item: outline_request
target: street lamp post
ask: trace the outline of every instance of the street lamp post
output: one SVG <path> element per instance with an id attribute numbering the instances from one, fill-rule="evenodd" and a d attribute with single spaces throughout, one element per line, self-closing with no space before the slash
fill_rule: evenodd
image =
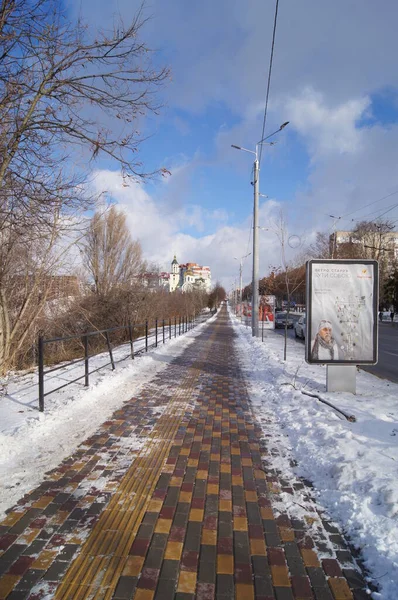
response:
<path id="1" fill-rule="evenodd" d="M 252 336 L 258 337 L 259 333 L 259 291 L 258 287 L 259 273 L 259 260 L 258 237 L 258 224 L 259 192 L 259 170 L 258 149 L 268 139 L 280 131 L 290 123 L 285 121 L 275 132 L 270 134 L 258 142 L 254 151 L 235 145 L 230 146 L 236 149 L 244 151 L 253 154 L 255 157 L 253 169 L 253 185 L 254 189 L 253 210 L 253 260 L 252 283 Z M 271 146 L 276 142 L 270 142 Z"/>

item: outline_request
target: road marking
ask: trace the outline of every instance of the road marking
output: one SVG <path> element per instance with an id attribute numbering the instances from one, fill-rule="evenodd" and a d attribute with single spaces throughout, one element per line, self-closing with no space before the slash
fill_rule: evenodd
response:
<path id="1" fill-rule="evenodd" d="M 398 353 L 395 353 L 384 350 L 385 351 L 381 351 L 383 352 L 390 355 L 394 356 L 398 356 Z"/>

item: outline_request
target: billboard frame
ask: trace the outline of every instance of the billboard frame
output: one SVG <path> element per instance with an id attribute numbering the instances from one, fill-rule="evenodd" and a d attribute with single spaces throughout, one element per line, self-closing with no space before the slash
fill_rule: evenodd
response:
<path id="1" fill-rule="evenodd" d="M 370 259 L 312 259 L 307 261 L 306 266 L 306 294 L 307 298 L 306 323 L 305 357 L 306 363 L 313 364 L 340 365 L 375 365 L 378 361 L 378 314 L 379 292 L 379 266 L 378 261 Z M 351 265 L 373 265 L 373 300 L 372 304 L 373 322 L 373 355 L 372 360 L 345 360 L 311 359 L 311 343 L 313 338 L 312 323 L 312 291 L 313 287 L 312 282 L 313 266 L 322 264 Z"/>

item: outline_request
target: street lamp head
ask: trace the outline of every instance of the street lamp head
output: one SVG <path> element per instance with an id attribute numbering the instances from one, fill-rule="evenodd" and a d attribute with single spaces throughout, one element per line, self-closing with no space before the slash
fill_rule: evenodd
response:
<path id="1" fill-rule="evenodd" d="M 280 130 L 284 129 L 289 123 L 288 121 L 286 122 L 285 122 L 280 126 Z"/>
<path id="2" fill-rule="evenodd" d="M 233 145 L 232 143 L 231 147 L 236 149 L 241 150 L 241 147 L 240 147 L 236 145 Z"/>

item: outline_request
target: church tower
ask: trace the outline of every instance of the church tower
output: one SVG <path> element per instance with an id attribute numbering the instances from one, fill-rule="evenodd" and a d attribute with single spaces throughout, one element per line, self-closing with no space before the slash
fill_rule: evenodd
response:
<path id="1" fill-rule="evenodd" d="M 178 262 L 176 258 L 176 255 L 174 255 L 174 258 L 171 264 L 170 285 L 170 292 L 171 292 L 175 291 L 178 286 L 180 277 L 180 271 Z"/>

